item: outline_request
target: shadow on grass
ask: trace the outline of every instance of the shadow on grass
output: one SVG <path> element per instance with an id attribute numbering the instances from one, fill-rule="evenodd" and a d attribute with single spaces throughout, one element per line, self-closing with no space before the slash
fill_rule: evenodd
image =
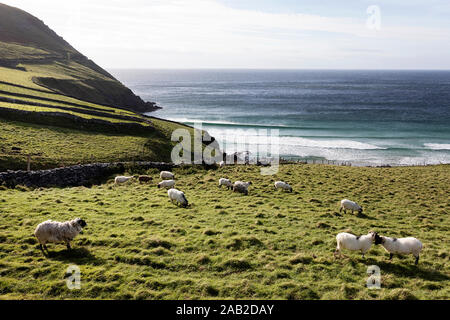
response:
<path id="1" fill-rule="evenodd" d="M 103 263 L 103 260 L 92 255 L 88 249 L 84 248 L 74 248 L 69 250 L 66 249 L 58 251 L 50 250 L 47 256 L 49 259 L 67 262 L 81 265 L 86 264 L 98 265 Z"/>
<path id="2" fill-rule="evenodd" d="M 369 263 L 380 267 L 382 273 L 389 273 L 400 276 L 404 277 L 415 278 L 420 278 L 425 280 L 434 281 L 446 281 L 450 280 L 450 276 L 444 273 L 434 270 L 427 269 L 419 263 L 418 265 L 415 265 L 413 260 L 409 263 L 410 262 L 391 261 L 387 260 L 383 261 L 379 261 L 371 258 L 364 261 L 365 263 Z"/>
<path id="3" fill-rule="evenodd" d="M 363 213 L 359 213 L 355 215 L 357 216 L 355 217 L 359 218 L 371 220 L 376 220 L 376 218 L 369 216 Z"/>

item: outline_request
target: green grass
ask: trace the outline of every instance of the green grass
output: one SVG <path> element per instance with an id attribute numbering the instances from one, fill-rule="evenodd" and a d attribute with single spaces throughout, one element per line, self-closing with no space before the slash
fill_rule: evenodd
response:
<path id="1" fill-rule="evenodd" d="M 42 90 L 52 92 L 52 91 L 36 84 L 32 80 L 33 76 L 38 76 L 39 74 L 29 72 L 10 68 L 0 67 L 0 81 L 6 82 L 27 87 L 34 89 Z M 0 88 L 2 91 L 2 84 L 0 84 Z"/>
<path id="2" fill-rule="evenodd" d="M 0 171 L 11 169 L 24 170 L 27 166 L 27 155 L 32 154 L 32 169 L 54 168 L 63 165 L 72 165 L 80 163 L 127 161 L 139 160 L 148 161 L 170 161 L 170 155 L 173 145 L 170 141 L 170 135 L 166 136 L 165 130 L 169 130 L 172 126 L 177 127 L 175 124 L 161 120 L 155 120 L 155 126 L 159 129 L 155 133 L 144 136 L 112 134 L 83 131 L 57 127 L 39 125 L 8 121 L 0 119 Z M 13 148 L 20 148 L 20 150 L 13 150 Z"/>
<path id="3" fill-rule="evenodd" d="M 23 59 L 29 59 L 44 58 L 49 55 L 49 52 L 38 48 L 10 43 L 2 42 L 0 40 L 0 56 L 4 59 L 16 59 L 20 58 Z M 18 52 L 21 52 L 20 56 L 18 56 Z"/>
<path id="4" fill-rule="evenodd" d="M 170 161 L 170 153 L 174 144 L 170 140 L 173 130 L 180 128 L 188 129 L 193 137 L 193 128 L 177 123 L 155 118 L 149 118 L 137 113 L 127 110 L 88 102 L 53 92 L 47 91 L 44 87 L 38 86 L 32 81 L 32 77 L 52 77 L 66 79 L 74 79 L 78 76 L 88 78 L 94 71 L 81 65 L 74 63 L 63 64 L 56 62 L 50 65 L 26 65 L 27 72 L 20 70 L 0 67 L 0 80 L 8 83 L 0 83 L 0 97 L 19 100 L 24 103 L 0 102 L 0 108 L 38 112 L 44 114 L 49 112 L 66 113 L 88 120 L 94 119 L 106 121 L 111 123 L 138 124 L 144 127 L 153 127 L 157 130 L 147 133 L 136 133 L 129 129 L 118 131 L 126 134 L 109 134 L 110 128 L 99 124 L 89 127 L 93 132 L 78 130 L 78 124 L 71 122 L 63 117 L 40 118 L 41 125 L 30 124 L 5 119 L 0 119 L 0 171 L 12 169 L 26 169 L 28 155 L 32 154 L 32 169 L 44 169 L 81 163 L 127 161 L 139 160 L 144 161 Z M 100 74 L 97 79 L 106 78 Z M 44 106 L 35 106 L 36 102 Z M 124 119 L 116 116 L 129 117 Z"/>
<path id="5" fill-rule="evenodd" d="M 77 99 L 54 93 L 37 92 L 30 89 L 25 88 L 17 87 L 10 85 L 0 83 L 0 90 L 8 93 L 0 93 L 0 96 L 11 97 L 22 100 L 33 102 L 38 102 L 40 103 L 60 105 L 71 107 L 83 107 L 87 109 L 94 109 L 99 110 L 105 112 L 109 112 L 117 114 L 132 116 L 137 116 L 136 113 L 127 110 L 110 107 L 97 104 L 91 103 Z M 31 97 L 24 97 L 20 95 L 27 95 Z M 50 99 L 56 101 L 49 101 L 45 99 Z"/>
<path id="6" fill-rule="evenodd" d="M 155 182 L 149 185 L 136 183 L 115 187 L 111 181 L 91 188 L 41 189 L 31 190 L 22 187 L 0 190 L 0 298 L 5 299 L 19 298 L 36 299 L 258 299 L 450 299 L 449 220 L 450 201 L 449 196 L 450 167 L 446 165 L 421 167 L 363 168 L 316 165 L 282 165 L 277 176 L 261 176 L 256 166 L 230 166 L 213 171 L 190 167 L 175 169 L 178 188 L 184 191 L 192 206 L 186 210 L 169 203 L 166 191 L 155 188 L 158 172 L 149 170 Z M 381 247 L 375 246 L 367 253 L 365 261 L 357 252 L 346 252 L 348 258 L 335 260 L 335 234 L 343 230 L 362 235 L 374 229 L 383 235 L 398 237 L 411 236 L 419 238 L 424 245 L 419 265 L 415 266 L 413 256 L 395 257 L 391 263 L 387 261 L 388 255 Z M 79 216 L 85 219 L 89 226 L 73 241 L 73 250 L 68 252 L 63 245 L 49 245 L 50 255 L 47 259 L 42 255 L 32 234 L 36 224 L 48 219 L 65 220 Z M 253 181 L 248 197 L 216 187 L 220 177 Z M 81 289 L 70 291 L 65 284 L 65 272 L 70 263 L 81 267 Z M 374 264 L 381 268 L 382 290 L 370 290 L 365 287 L 367 266 Z M 364 214 L 338 214 L 338 202 L 343 198 L 354 199 L 364 207 Z M 291 182 L 293 194 L 273 190 L 272 183 L 279 179 Z"/>
<path id="7" fill-rule="evenodd" d="M 30 99 L 44 103 L 50 104 L 52 102 L 43 99 L 48 99 L 57 100 L 61 104 L 70 106 L 72 104 L 83 106 L 87 108 L 92 108 L 104 110 L 106 112 L 112 112 L 125 115 L 134 116 L 138 116 L 134 112 L 123 109 L 115 108 L 92 103 L 70 97 L 64 95 L 51 92 L 38 92 L 32 89 L 46 89 L 43 87 L 34 88 L 31 86 L 27 88 L 18 87 L 11 85 L 0 83 L 0 90 L 8 93 L 1 95 L 8 95 L 15 96 L 19 99 L 23 100 L 27 98 L 16 95 L 18 94 L 34 96 Z"/>
<path id="8" fill-rule="evenodd" d="M 0 101 L 0 108 L 6 108 L 27 111 L 38 112 L 42 113 L 51 112 L 56 112 L 70 114 L 81 118 L 88 119 L 96 119 L 105 121 L 113 123 L 137 123 L 143 126 L 149 126 L 149 124 L 145 123 L 128 120 L 118 119 L 112 117 L 108 117 L 108 114 L 103 114 L 106 116 L 101 116 L 86 114 L 69 110 L 65 110 L 56 108 L 48 107 L 44 107 L 32 105 L 20 104 L 5 102 Z"/>

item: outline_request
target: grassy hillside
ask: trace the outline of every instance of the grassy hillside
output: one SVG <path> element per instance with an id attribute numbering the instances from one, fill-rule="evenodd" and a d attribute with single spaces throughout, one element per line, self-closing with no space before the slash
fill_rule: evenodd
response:
<path id="1" fill-rule="evenodd" d="M 0 67 L 0 171 L 11 169 L 25 169 L 28 155 L 32 155 L 32 169 L 39 169 L 81 163 L 141 160 L 164 161 L 170 161 L 170 153 L 174 144 L 169 140 L 173 129 L 184 127 L 193 133 L 193 129 L 184 125 L 144 116 L 128 110 L 88 102 L 60 94 L 36 85 L 32 80 L 34 76 L 47 72 L 54 72 L 47 68 L 34 66 L 32 72 Z M 95 123 L 88 131 L 80 125 L 70 122 L 62 116 L 54 116 L 55 111 L 62 115 L 67 114 L 86 121 L 102 121 L 116 125 L 131 124 L 139 126 L 150 130 L 141 132 L 126 128 L 118 133 L 110 133 L 104 125 Z M 38 123 L 26 123 L 28 119 L 20 115 L 13 117 L 1 114 L 3 110 L 24 111 L 45 115 L 51 113 L 51 117 L 41 119 Z M 64 75 L 70 78 L 70 72 Z"/>
<path id="2" fill-rule="evenodd" d="M 27 157 L 31 154 L 31 169 L 39 169 L 52 168 L 82 163 L 142 160 L 147 161 L 170 161 L 170 154 L 172 147 L 169 136 L 159 133 L 144 136 L 134 135 L 109 134 L 94 132 L 74 130 L 65 128 L 8 121 L 0 119 L 0 138 L 2 142 L 0 146 L 0 172 L 9 169 L 23 170 L 27 168 Z M 165 128 L 165 121 L 160 121 L 155 123 Z"/>
<path id="3" fill-rule="evenodd" d="M 79 52 L 47 26 L 44 22 L 20 9 L 8 6 L 0 3 L 0 66 L 17 69 L 27 73 L 27 77 L 33 84 L 29 83 L 25 84 L 30 87 L 42 86 L 47 87 L 52 91 L 77 98 L 86 101 L 119 107 L 139 112 L 153 111 L 157 107 L 151 102 L 145 102 L 133 93 L 110 74 Z M 11 72 L 1 69 L 2 78 L 6 78 L 6 73 L 11 74 Z"/>
<path id="4" fill-rule="evenodd" d="M 106 299 L 208 299 L 212 298 L 267 299 L 450 299 L 450 208 L 449 193 L 450 169 L 448 165 L 424 167 L 362 168 L 319 165 L 282 165 L 277 176 L 261 176 L 256 166 L 231 166 L 212 171 L 188 167 L 175 170 L 178 188 L 184 191 L 192 206 L 186 209 L 178 208 L 167 200 L 167 192 L 150 185 L 136 183 L 115 187 L 112 182 L 91 188 L 45 189 L 28 190 L 24 188 L 0 191 L 0 298 L 53 299 L 69 298 Z M 388 255 L 380 246 L 373 247 L 363 260 L 358 252 L 345 252 L 349 258 L 334 260 L 335 234 L 342 231 L 365 234 L 373 229 L 384 235 L 397 237 L 416 236 L 424 245 L 419 265 L 415 266 L 413 256 L 395 257 L 392 262 L 387 261 Z M 77 216 L 86 219 L 88 227 L 75 239 L 71 253 L 62 245 L 49 245 L 50 255 L 47 259 L 42 255 L 32 234 L 36 224 L 48 219 L 66 220 Z M 216 187 L 220 177 L 253 181 L 248 197 Z M 77 264 L 81 269 L 81 290 L 67 290 L 64 278 L 68 264 Z M 364 214 L 338 214 L 338 201 L 343 198 L 353 199 L 364 205 Z M 374 264 L 381 268 L 381 290 L 366 289 L 367 267 Z M 291 182 L 294 193 L 274 191 L 272 185 L 276 178 Z M 156 182 L 159 172 L 149 171 Z"/>

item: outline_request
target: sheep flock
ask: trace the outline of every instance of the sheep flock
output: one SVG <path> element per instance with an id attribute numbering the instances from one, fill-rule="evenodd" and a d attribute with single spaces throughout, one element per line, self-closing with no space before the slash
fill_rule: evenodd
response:
<path id="1" fill-rule="evenodd" d="M 421 242 L 417 239 L 412 237 L 402 238 L 395 238 L 379 235 L 377 232 L 371 231 L 367 234 L 358 236 L 346 232 L 342 232 L 336 235 L 337 248 L 333 255 L 337 258 L 343 256 L 342 249 L 361 252 L 363 259 L 373 244 L 380 245 L 389 253 L 389 260 L 392 260 L 394 254 L 412 254 L 415 258 L 415 264 L 418 264 L 419 256 L 423 246 Z M 71 248 L 70 243 L 82 230 L 88 224 L 82 219 L 76 218 L 72 220 L 63 222 L 48 220 L 41 223 L 35 229 L 34 234 L 39 243 L 39 247 L 45 255 L 48 250 L 46 244 L 51 243 L 65 243 L 69 251 Z M 167 190 L 169 201 L 176 205 L 187 209 L 191 206 L 184 192 L 175 188 L 176 181 L 174 173 L 167 171 L 160 171 L 160 177 L 161 181 L 156 184 L 158 188 Z M 228 190 L 248 196 L 252 185 L 251 181 L 236 181 L 233 183 L 229 178 L 221 177 L 218 182 L 218 188 L 224 187 Z M 131 183 L 136 179 L 140 183 L 147 183 L 152 182 L 153 178 L 145 175 L 139 176 L 119 176 L 115 177 L 114 182 L 115 186 L 123 185 Z M 362 213 L 363 208 L 355 202 L 344 198 L 340 203 L 339 207 L 341 212 L 347 213 L 347 211 Z M 273 183 L 274 191 L 280 189 L 292 194 L 293 188 L 289 183 L 282 181 L 276 181 Z M 225 167 L 222 162 L 219 167 Z"/>

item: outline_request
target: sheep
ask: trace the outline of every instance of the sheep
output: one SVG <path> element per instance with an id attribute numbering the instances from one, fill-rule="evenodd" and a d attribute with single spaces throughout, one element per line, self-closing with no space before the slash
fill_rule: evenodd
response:
<path id="1" fill-rule="evenodd" d="M 149 176 L 145 175 L 141 175 L 138 177 L 138 181 L 142 183 L 143 182 L 148 182 L 152 180 L 153 180 L 153 178 Z"/>
<path id="2" fill-rule="evenodd" d="M 248 181 L 250 182 L 236 181 L 234 184 L 234 186 L 241 184 L 242 185 L 246 188 L 248 188 L 251 184 L 252 186 L 252 182 Z"/>
<path id="3" fill-rule="evenodd" d="M 177 205 L 177 207 L 179 203 L 181 206 L 186 208 L 188 206 L 188 202 L 186 198 L 184 193 L 182 191 L 172 188 L 168 190 L 168 195 L 171 202 L 175 201 Z"/>
<path id="4" fill-rule="evenodd" d="M 162 182 L 158 183 L 157 187 L 159 188 L 163 187 L 164 188 L 169 188 L 169 189 L 174 187 L 175 183 L 175 180 L 163 180 Z"/>
<path id="5" fill-rule="evenodd" d="M 34 234 L 38 240 L 40 248 L 45 255 L 45 250 L 48 250 L 45 243 L 54 243 L 65 242 L 68 250 L 71 249 L 70 243 L 82 230 L 87 224 L 84 220 L 79 218 L 72 219 L 74 220 L 64 222 L 60 222 L 49 220 L 43 222 L 38 225 L 35 230 Z"/>
<path id="6" fill-rule="evenodd" d="M 371 247 L 374 241 L 377 233 L 372 231 L 366 235 L 356 236 L 352 234 L 344 232 L 337 234 L 336 238 L 337 244 L 336 250 L 334 253 L 335 258 L 337 254 L 342 257 L 341 249 L 345 249 L 349 250 L 356 251 L 360 250 L 364 259 L 365 254 Z"/>
<path id="7" fill-rule="evenodd" d="M 392 260 L 394 254 L 412 254 L 416 258 L 415 265 L 417 265 L 419 261 L 419 256 L 423 246 L 421 242 L 417 239 L 413 237 L 399 238 L 395 238 L 380 236 L 377 234 L 375 238 L 375 245 L 381 244 L 388 253 L 389 251 L 390 255 L 389 260 Z"/>
<path id="8" fill-rule="evenodd" d="M 281 181 L 276 181 L 274 184 L 275 189 L 281 188 L 282 189 L 287 191 L 292 192 L 292 188 L 288 183 Z"/>
<path id="9" fill-rule="evenodd" d="M 361 206 L 360 206 L 355 202 L 351 201 L 347 199 L 343 199 L 340 203 L 340 213 L 343 209 L 345 214 L 346 212 L 346 210 L 351 210 L 353 214 L 354 211 L 358 211 L 358 213 L 362 213 L 363 210 Z"/>
<path id="10" fill-rule="evenodd" d="M 233 188 L 233 186 L 232 182 L 228 179 L 224 178 L 220 178 L 219 181 L 219 187 L 223 186 L 222 185 L 227 187 L 227 191 L 228 190 Z"/>
<path id="11" fill-rule="evenodd" d="M 116 185 L 125 183 L 129 181 L 135 177 L 132 176 L 119 176 L 115 177 L 115 183 Z"/>
<path id="12" fill-rule="evenodd" d="M 248 195 L 248 184 L 242 183 L 237 183 L 235 182 L 232 188 L 233 190 L 233 192 L 243 193 L 244 195 Z"/>
<path id="13" fill-rule="evenodd" d="M 160 174 L 160 178 L 164 180 L 165 179 L 174 179 L 175 175 L 172 173 L 168 171 L 161 171 Z"/>

